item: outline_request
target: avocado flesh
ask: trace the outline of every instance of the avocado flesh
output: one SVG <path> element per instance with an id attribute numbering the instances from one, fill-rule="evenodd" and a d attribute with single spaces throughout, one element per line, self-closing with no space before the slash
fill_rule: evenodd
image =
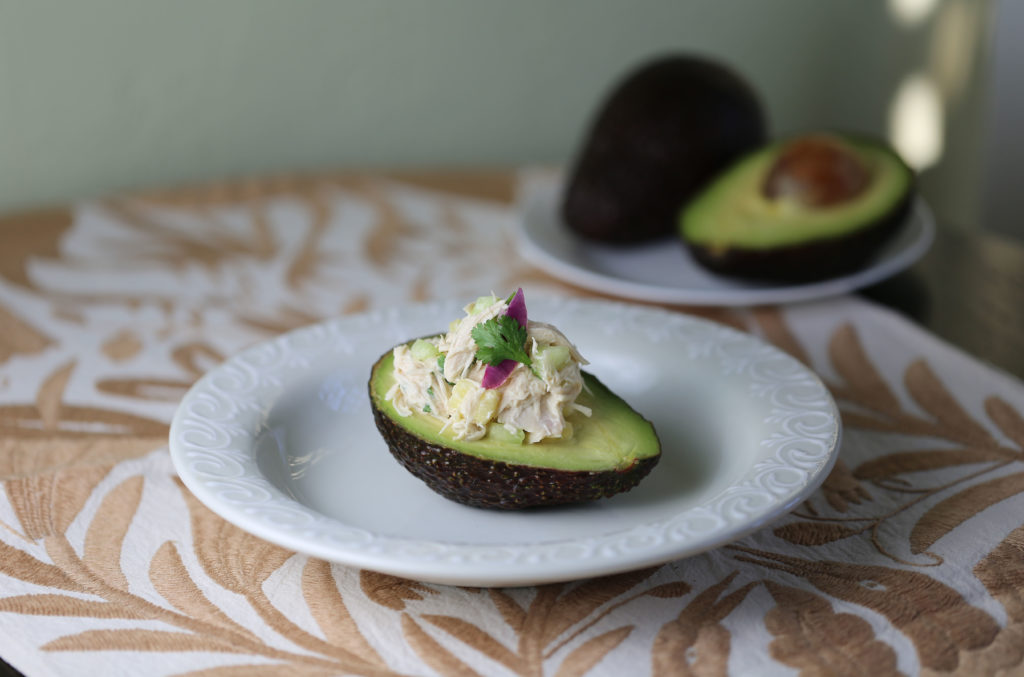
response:
<path id="1" fill-rule="evenodd" d="M 785 198 L 772 200 L 764 195 L 762 184 L 784 142 L 772 144 L 745 157 L 726 170 L 681 212 L 678 232 L 697 261 L 713 271 L 729 275 L 787 281 L 808 281 L 850 272 L 862 266 L 902 225 L 910 208 L 914 181 L 912 172 L 895 153 L 882 143 L 844 137 L 844 141 L 870 169 L 871 180 L 863 192 L 848 201 L 825 207 L 806 206 Z"/>
<path id="2" fill-rule="evenodd" d="M 591 375 L 584 372 L 585 390 L 576 401 L 593 409 L 591 418 L 576 412 L 569 417 L 575 431 L 571 440 L 548 439 L 536 444 L 496 442 L 486 437 L 475 441 L 457 440 L 441 432 L 442 422 L 426 413 L 414 413 L 407 417 L 401 416 L 384 396 L 393 384 L 393 353 L 389 350 L 373 367 L 369 383 L 370 399 L 375 421 L 393 456 L 407 469 L 438 493 L 452 500 L 476 507 L 511 509 L 585 502 L 629 490 L 648 474 L 660 458 L 660 445 L 653 426 Z"/>

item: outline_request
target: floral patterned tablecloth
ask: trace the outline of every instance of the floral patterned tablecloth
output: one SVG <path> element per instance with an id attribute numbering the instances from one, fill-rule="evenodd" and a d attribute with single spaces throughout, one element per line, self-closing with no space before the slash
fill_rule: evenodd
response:
<path id="1" fill-rule="evenodd" d="M 932 338 L 903 318 L 852 296 L 781 308 L 683 309 L 758 334 L 801 359 L 821 375 L 841 406 L 845 430 L 839 463 L 821 489 L 785 519 L 717 552 L 600 579 L 516 589 L 473 589 L 425 584 L 309 558 L 262 541 L 224 522 L 192 497 L 176 478 L 166 447 L 168 424 L 183 391 L 208 368 L 240 349 L 289 329 L 337 315 L 433 299 L 470 298 L 490 289 L 580 295 L 518 257 L 514 242 L 516 174 L 512 172 L 347 175 L 251 181 L 91 201 L 0 220 L 0 650 L 0 657 L 26 674 L 363 675 L 757 675 L 1022 674 L 1024 668 L 1024 391 L 1023 385 Z"/>

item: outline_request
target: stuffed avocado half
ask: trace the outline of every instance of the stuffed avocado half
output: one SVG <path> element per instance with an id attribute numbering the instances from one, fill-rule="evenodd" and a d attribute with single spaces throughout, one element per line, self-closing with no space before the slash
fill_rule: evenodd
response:
<path id="1" fill-rule="evenodd" d="M 417 339 L 389 350 L 373 366 L 368 387 L 375 422 L 392 455 L 410 472 L 446 498 L 475 507 L 514 509 L 584 502 L 628 491 L 650 472 L 660 457 L 660 444 L 652 424 L 580 366 L 585 363 L 574 346 L 552 325 L 526 320 L 522 290 L 505 300 L 485 296 L 466 307 L 466 316 L 453 322 L 446 334 Z"/>
<path id="2" fill-rule="evenodd" d="M 728 275 L 784 281 L 810 281 L 847 273 L 861 267 L 899 228 L 905 220 L 914 194 L 913 173 L 895 152 L 882 142 L 845 135 L 820 133 L 774 143 L 745 156 L 723 172 L 681 211 L 678 233 L 697 261 L 712 271 Z"/>

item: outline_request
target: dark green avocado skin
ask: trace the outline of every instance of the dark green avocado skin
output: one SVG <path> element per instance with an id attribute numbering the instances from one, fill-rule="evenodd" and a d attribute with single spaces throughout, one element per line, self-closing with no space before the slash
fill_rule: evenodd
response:
<path id="1" fill-rule="evenodd" d="M 515 464 L 476 457 L 423 438 L 415 434 L 387 415 L 378 407 L 373 389 L 373 375 L 390 350 L 374 365 L 368 387 L 375 423 L 390 452 L 399 463 L 433 490 L 446 498 L 472 507 L 510 510 L 588 502 L 630 490 L 651 472 L 660 459 L 661 454 L 635 460 L 629 468 L 603 471 L 574 471 Z"/>
<path id="2" fill-rule="evenodd" d="M 658 462 L 659 457 L 638 460 L 632 467 L 622 471 L 582 472 L 558 470 L 511 464 L 482 459 L 430 442 L 410 433 L 374 407 L 375 422 L 391 453 L 407 470 L 445 498 L 474 507 L 509 510 L 585 502 L 607 497 L 629 490 L 638 484 Z"/>
<path id="3" fill-rule="evenodd" d="M 697 244 L 686 243 L 691 255 L 703 266 L 713 272 L 726 276 L 784 283 L 807 283 L 851 273 L 862 268 L 880 248 L 898 232 L 906 220 L 913 202 L 912 190 L 885 216 L 853 233 L 835 239 L 811 241 L 778 249 L 766 250 L 734 248 L 718 253 Z"/>
<path id="4" fill-rule="evenodd" d="M 690 55 L 670 55 L 645 64 L 626 76 L 612 91 L 599 110 L 570 173 L 561 208 L 562 219 L 573 232 L 590 239 L 615 244 L 637 243 L 672 234 L 679 208 L 710 179 L 739 156 L 765 142 L 766 126 L 757 95 L 740 76 L 721 64 Z"/>

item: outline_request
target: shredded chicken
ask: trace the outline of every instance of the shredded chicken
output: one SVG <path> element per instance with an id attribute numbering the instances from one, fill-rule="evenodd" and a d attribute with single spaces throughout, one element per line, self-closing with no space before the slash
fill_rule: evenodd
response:
<path id="1" fill-rule="evenodd" d="M 493 389 L 484 389 L 481 384 L 487 366 L 475 358 L 478 347 L 471 334 L 475 326 L 506 313 L 508 306 L 505 301 L 496 299 L 491 303 L 473 303 L 465 307 L 466 317 L 451 324 L 448 334 L 427 340 L 437 349 L 438 355 L 419 360 L 407 344 L 394 349 L 394 371 L 396 382 L 386 395 L 400 415 L 408 416 L 421 411 L 442 421 L 442 430 L 461 440 L 476 440 L 492 433 L 495 424 L 504 428 L 508 435 L 533 443 L 571 433 L 572 427 L 567 425 L 566 417 L 577 412 L 589 417 L 590 409 L 575 402 L 584 387 L 580 366 L 587 364 L 574 345 L 554 326 L 541 322 L 528 321 L 526 347 L 533 365 L 517 364 L 503 384 Z M 545 359 L 545 352 L 554 347 L 562 347 L 560 360 Z"/>

